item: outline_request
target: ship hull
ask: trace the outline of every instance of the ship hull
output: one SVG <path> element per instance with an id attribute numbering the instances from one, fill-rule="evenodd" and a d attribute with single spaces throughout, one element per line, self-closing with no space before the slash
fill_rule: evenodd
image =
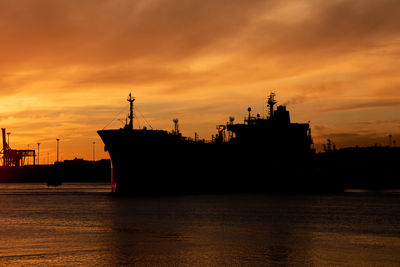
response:
<path id="1" fill-rule="evenodd" d="M 97 131 L 105 145 L 105 150 L 109 152 L 112 163 L 112 191 L 119 194 L 150 195 L 212 193 L 283 192 L 313 190 L 316 184 L 311 177 L 312 170 L 311 161 L 309 155 L 301 155 L 289 154 L 290 158 L 277 157 L 275 153 L 268 154 L 263 152 L 265 147 L 226 143 L 221 144 L 189 141 L 179 136 L 175 136 L 164 131 L 152 131 L 132 130 L 128 131 L 122 129 Z"/>

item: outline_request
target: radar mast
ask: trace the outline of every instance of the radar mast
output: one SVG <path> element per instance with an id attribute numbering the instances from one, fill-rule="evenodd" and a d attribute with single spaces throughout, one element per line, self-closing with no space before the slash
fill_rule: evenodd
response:
<path id="1" fill-rule="evenodd" d="M 133 130 L 133 103 L 135 100 L 134 96 L 133 98 L 130 92 L 129 94 L 129 97 L 127 99 L 128 102 L 130 102 L 130 109 L 129 120 L 129 124 L 127 125 L 128 129 Z"/>

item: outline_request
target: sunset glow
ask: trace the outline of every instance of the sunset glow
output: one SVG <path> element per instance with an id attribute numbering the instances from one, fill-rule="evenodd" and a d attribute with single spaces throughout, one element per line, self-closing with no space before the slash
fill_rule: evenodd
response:
<path id="1" fill-rule="evenodd" d="M 85 158 L 92 159 L 92 142 L 96 141 L 96 159 L 109 158 L 96 131 L 105 128 L 120 128 L 128 112 L 127 96 L 131 91 L 136 98 L 136 128 L 144 126 L 169 130 L 173 128 L 172 118 L 179 118 L 181 133 L 192 138 L 196 131 L 201 138 L 210 139 L 216 132 L 216 125 L 226 123 L 231 115 L 242 122 L 249 106 L 257 113 L 266 116 L 266 96 L 272 91 L 276 92 L 278 104 L 287 104 L 293 122 L 310 122 L 317 149 L 329 138 L 339 147 L 354 146 L 387 145 L 389 133 L 400 146 L 400 2 L 395 0 L 367 1 L 255 1 L 222 0 L 218 1 L 115 0 L 103 1 L 3 0 L 0 4 L 0 126 L 10 132 L 11 147 L 17 149 L 36 148 L 36 143 L 40 142 L 41 163 L 54 162 L 56 155 L 56 139 L 60 138 L 61 159 Z"/>

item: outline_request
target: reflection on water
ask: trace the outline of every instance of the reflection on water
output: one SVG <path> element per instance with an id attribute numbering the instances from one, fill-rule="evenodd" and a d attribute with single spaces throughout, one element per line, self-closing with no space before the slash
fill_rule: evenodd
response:
<path id="1" fill-rule="evenodd" d="M 375 193 L 367 192 L 348 192 L 341 195 L 287 196 L 278 195 L 266 196 L 233 195 L 221 196 L 190 196 L 153 198 L 139 197 L 117 197 L 110 195 L 109 184 L 66 184 L 51 189 L 44 184 L 0 184 L 0 264 L 31 265 L 35 264 L 52 265 L 148 265 L 152 266 L 167 265 L 207 266 L 312 265 L 375 265 L 396 266 L 400 265 L 400 194 L 396 192 Z"/>

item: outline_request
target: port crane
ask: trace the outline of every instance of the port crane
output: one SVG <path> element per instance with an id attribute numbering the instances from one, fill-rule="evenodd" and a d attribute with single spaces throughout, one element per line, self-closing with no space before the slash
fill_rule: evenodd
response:
<path id="1" fill-rule="evenodd" d="M 23 166 L 25 163 L 25 159 L 28 157 L 33 157 L 33 161 L 35 165 L 35 150 L 22 150 L 12 149 L 9 145 L 9 144 L 6 140 L 6 129 L 2 127 L 2 134 L 3 148 L 1 151 L 2 156 L 3 166 L 17 166 L 15 167 Z"/>

